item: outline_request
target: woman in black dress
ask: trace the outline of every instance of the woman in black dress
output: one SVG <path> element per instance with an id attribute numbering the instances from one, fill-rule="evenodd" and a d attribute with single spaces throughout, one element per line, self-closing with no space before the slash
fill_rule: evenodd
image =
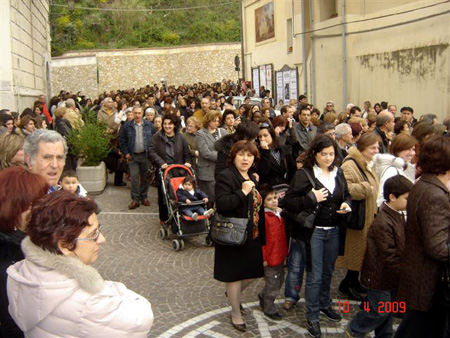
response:
<path id="1" fill-rule="evenodd" d="M 259 160 L 259 153 L 253 142 L 245 141 L 238 141 L 231 149 L 229 167 L 218 174 L 216 185 L 216 198 L 217 212 L 226 217 L 249 218 L 247 242 L 241 247 L 224 246 L 216 244 L 215 253 L 214 278 L 226 284 L 226 291 L 228 299 L 232 307 L 231 320 L 234 327 L 243 332 L 247 329 L 241 313 L 240 304 L 241 292 L 256 278 L 263 277 L 263 259 L 261 245 L 265 243 L 264 210 L 261 197 L 256 189 L 256 182 L 254 176 L 249 174 L 250 167 Z"/>

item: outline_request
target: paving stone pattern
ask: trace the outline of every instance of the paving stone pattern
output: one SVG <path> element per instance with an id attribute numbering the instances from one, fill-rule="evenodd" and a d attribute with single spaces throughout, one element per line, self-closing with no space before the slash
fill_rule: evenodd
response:
<path id="1" fill-rule="evenodd" d="M 102 212 L 99 217 L 107 243 L 102 247 L 99 258 L 95 265 L 105 279 L 123 282 L 127 287 L 144 296 L 151 302 L 155 317 L 154 325 L 148 337 L 310 337 L 305 329 L 305 318 L 304 291 L 301 300 L 293 310 L 287 312 L 282 309 L 283 298 L 279 297 L 279 309 L 284 321 L 276 322 L 266 319 L 258 306 L 257 293 L 262 289 L 263 283 L 262 279 L 251 284 L 243 295 L 243 305 L 251 311 L 245 316 L 248 330 L 245 334 L 234 329 L 230 323 L 230 308 L 224 295 L 224 284 L 213 279 L 214 248 L 205 246 L 204 235 L 185 239 L 185 248 L 181 251 L 177 252 L 172 249 L 171 241 L 158 238 L 159 223 L 156 188 L 151 187 L 149 195 L 152 205 L 148 207 L 142 206 L 129 212 L 127 206 L 130 201 L 129 182 L 127 187 L 113 187 L 110 181 L 106 189 L 102 194 L 93 197 L 101 204 Z M 350 313 L 341 315 L 345 318 L 338 324 L 322 318 L 320 322 L 324 337 L 344 337 L 343 328 L 357 308 L 356 302 L 350 302 Z M 343 270 L 336 270 L 332 285 L 332 296 L 335 300 L 341 297 L 336 289 L 344 274 Z"/>

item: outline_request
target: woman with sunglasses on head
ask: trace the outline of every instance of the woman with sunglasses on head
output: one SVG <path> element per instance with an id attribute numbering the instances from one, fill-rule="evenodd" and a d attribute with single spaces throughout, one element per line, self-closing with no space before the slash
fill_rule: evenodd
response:
<path id="1" fill-rule="evenodd" d="M 276 185 L 289 183 L 294 173 L 294 163 L 291 155 L 292 151 L 290 145 L 281 145 L 280 140 L 275 131 L 267 122 L 259 124 L 258 142 L 259 140 L 259 150 L 261 157 L 257 170 L 260 177 L 260 184 L 266 183 L 273 187 Z"/>
<path id="2" fill-rule="evenodd" d="M 111 337 L 146 337 L 153 323 L 153 313 L 150 303 L 143 297 L 126 288 L 122 283 L 108 281 L 104 281 L 96 269 L 90 266 L 96 261 L 100 247 L 105 241 L 96 215 L 97 205 L 91 200 L 61 191 L 45 196 L 32 206 L 31 219 L 27 229 L 28 236 L 22 241 L 22 250 L 26 258 L 8 268 L 8 286 L 9 312 L 16 323 L 24 332 L 26 337 L 92 337 L 96 336 Z"/>

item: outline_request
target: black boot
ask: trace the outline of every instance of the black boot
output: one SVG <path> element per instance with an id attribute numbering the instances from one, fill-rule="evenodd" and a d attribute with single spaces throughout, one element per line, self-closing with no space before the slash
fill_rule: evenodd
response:
<path id="1" fill-rule="evenodd" d="M 345 279 L 340 283 L 339 288 L 339 290 L 341 293 L 346 295 L 348 299 L 358 301 L 362 301 L 363 297 L 362 295 L 358 293 L 355 289 L 349 282 L 347 279 Z"/>

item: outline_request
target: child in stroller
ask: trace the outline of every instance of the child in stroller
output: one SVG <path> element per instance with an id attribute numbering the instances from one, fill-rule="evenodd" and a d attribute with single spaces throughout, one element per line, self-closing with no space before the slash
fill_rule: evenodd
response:
<path id="1" fill-rule="evenodd" d="M 194 201 L 199 201 L 203 200 L 204 204 L 208 203 L 208 198 L 206 194 L 202 191 L 196 187 L 196 183 L 195 178 L 191 176 L 185 177 L 176 193 L 178 202 L 184 203 L 188 204 L 180 207 L 181 213 L 188 217 L 192 218 L 196 222 L 200 214 L 207 217 L 214 213 L 214 209 L 205 210 L 204 205 L 195 205 L 189 206 Z"/>

